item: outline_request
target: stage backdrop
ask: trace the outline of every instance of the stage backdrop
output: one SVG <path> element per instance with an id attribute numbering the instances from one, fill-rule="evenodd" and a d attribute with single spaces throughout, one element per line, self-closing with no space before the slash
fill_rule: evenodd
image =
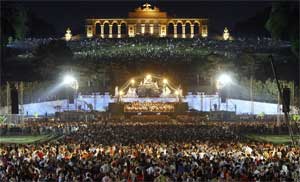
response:
<path id="1" fill-rule="evenodd" d="M 26 104 L 18 107 L 23 110 L 24 115 L 44 115 L 47 113 L 48 115 L 53 114 L 58 111 L 69 110 L 75 110 L 75 104 L 68 104 L 67 100 L 58 100 L 54 101 Z M 89 110 L 91 107 L 99 111 L 107 111 L 109 103 L 114 103 L 115 99 L 106 93 L 105 95 L 98 95 L 95 97 L 91 95 L 80 96 L 77 101 L 77 105 L 82 109 Z M 214 110 L 214 104 L 219 104 L 218 96 L 214 95 L 205 95 L 203 96 L 189 94 L 183 98 L 183 102 L 187 102 L 190 110 L 192 109 L 200 111 L 207 111 Z M 220 108 L 221 110 L 236 111 L 237 114 L 251 114 L 251 101 L 232 99 L 228 99 L 228 106 L 226 103 L 222 103 Z M 253 102 L 254 108 L 254 114 L 259 114 L 263 112 L 266 114 L 277 114 L 277 104 L 260 102 Z M 176 102 L 176 98 L 123 98 L 123 102 L 141 101 L 139 102 L 159 102 L 157 101 L 166 102 Z M 4 108 L 0 108 L 0 114 L 5 114 L 7 109 L 3 107 Z"/>

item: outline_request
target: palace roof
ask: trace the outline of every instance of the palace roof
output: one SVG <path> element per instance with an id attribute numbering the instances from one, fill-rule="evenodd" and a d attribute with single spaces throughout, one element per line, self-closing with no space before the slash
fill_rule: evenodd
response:
<path id="1" fill-rule="evenodd" d="M 132 12 L 129 12 L 128 16 L 130 17 L 128 18 L 167 18 L 167 13 L 165 12 L 160 11 L 160 9 L 147 3 L 137 8 Z"/>

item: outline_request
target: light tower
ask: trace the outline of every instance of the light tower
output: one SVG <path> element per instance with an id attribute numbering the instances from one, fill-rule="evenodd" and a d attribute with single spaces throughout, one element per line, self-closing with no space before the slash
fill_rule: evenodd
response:
<path id="1" fill-rule="evenodd" d="M 70 41 L 72 37 L 71 31 L 69 27 L 66 31 L 65 38 L 66 41 Z"/>
<path id="2" fill-rule="evenodd" d="M 223 33 L 223 38 L 225 41 L 229 39 L 230 37 L 229 31 L 226 26 Z"/>
<path id="3" fill-rule="evenodd" d="M 78 92 L 79 84 L 77 79 L 71 74 L 66 74 L 63 79 L 63 80 L 62 84 L 67 86 L 73 89 L 74 89 L 75 92 L 73 93 L 75 100 L 75 108 L 77 111 L 77 106 Z M 69 107 L 69 102 L 68 104 L 68 109 Z M 67 96 L 70 98 L 70 95 Z"/>
<path id="4" fill-rule="evenodd" d="M 228 94 L 228 90 L 225 88 L 229 85 L 233 83 L 231 76 L 229 74 L 223 73 L 218 76 L 216 82 L 216 86 L 218 93 L 219 97 L 218 102 L 218 110 L 220 110 L 221 105 L 221 101 L 222 103 L 226 102 L 226 111 L 228 108 L 228 99 L 227 101 Z"/>

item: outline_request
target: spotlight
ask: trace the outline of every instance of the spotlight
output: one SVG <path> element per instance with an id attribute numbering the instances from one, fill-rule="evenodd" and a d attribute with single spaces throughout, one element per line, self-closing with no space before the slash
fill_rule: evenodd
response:
<path id="1" fill-rule="evenodd" d="M 167 79 L 163 79 L 163 83 L 166 84 L 168 83 L 168 80 Z"/>
<path id="2" fill-rule="evenodd" d="M 146 77 L 146 79 L 151 79 L 152 75 L 150 74 L 149 73 Z"/>
<path id="3" fill-rule="evenodd" d="M 72 88 L 77 90 L 79 87 L 77 79 L 72 75 L 69 74 L 64 76 L 62 84 L 65 85 L 67 85 L 71 87 Z"/>
<path id="4" fill-rule="evenodd" d="M 133 80 L 132 78 L 130 82 L 132 83 L 130 84 L 132 84 L 136 83 L 135 82 L 134 78 Z"/>
<path id="5" fill-rule="evenodd" d="M 65 75 L 63 81 L 64 84 L 74 84 L 72 83 L 76 82 L 76 80 L 74 76 L 70 75 Z"/>
<path id="6" fill-rule="evenodd" d="M 232 83 L 232 78 L 227 74 L 221 74 L 217 79 L 217 87 L 218 89 L 223 87 L 227 85 Z"/>

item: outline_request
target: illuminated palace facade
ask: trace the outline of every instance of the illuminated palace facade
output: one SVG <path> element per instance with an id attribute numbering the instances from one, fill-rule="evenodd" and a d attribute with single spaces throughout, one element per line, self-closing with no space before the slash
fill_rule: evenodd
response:
<path id="1" fill-rule="evenodd" d="M 132 12 L 129 11 L 128 18 L 96 18 L 86 19 L 86 36 L 89 38 L 95 37 L 108 38 L 120 38 L 124 37 L 147 36 L 165 37 L 184 38 L 203 37 L 207 37 L 208 33 L 207 19 L 203 18 L 181 18 L 169 17 L 166 12 L 162 12 L 156 7 L 149 4 L 145 4 L 141 7 L 137 8 Z"/>

